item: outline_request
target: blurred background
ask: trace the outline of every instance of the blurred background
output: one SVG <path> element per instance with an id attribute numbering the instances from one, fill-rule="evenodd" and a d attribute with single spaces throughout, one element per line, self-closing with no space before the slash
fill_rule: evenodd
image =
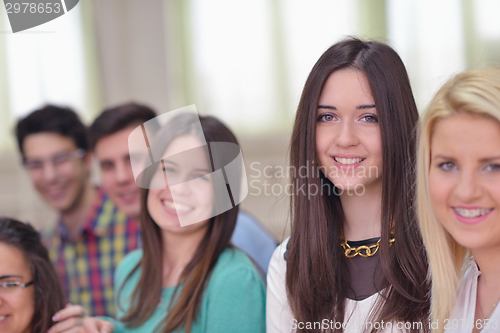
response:
<path id="1" fill-rule="evenodd" d="M 287 166 L 289 139 L 300 94 L 308 74 L 317 59 L 330 45 L 347 36 L 378 40 L 389 44 L 398 52 L 407 67 L 419 110 L 423 110 L 438 87 L 452 75 L 465 69 L 500 65 L 500 0 L 162 0 L 82 0 L 73 10 L 55 20 L 23 32 L 12 34 L 4 6 L 0 11 L 0 214 L 31 222 L 37 226 L 54 222 L 56 215 L 42 202 L 31 185 L 27 173 L 21 166 L 13 134 L 13 128 L 17 120 L 46 103 L 55 103 L 74 107 L 87 125 L 106 107 L 132 101 L 146 104 L 161 113 L 195 103 L 200 114 L 217 116 L 234 131 L 241 143 L 249 182 L 249 194 L 241 207 L 258 218 L 279 241 L 289 234 L 288 199 L 282 187 L 289 182 L 282 172 Z M 100 178 L 96 171 L 93 176 L 97 184 Z"/>

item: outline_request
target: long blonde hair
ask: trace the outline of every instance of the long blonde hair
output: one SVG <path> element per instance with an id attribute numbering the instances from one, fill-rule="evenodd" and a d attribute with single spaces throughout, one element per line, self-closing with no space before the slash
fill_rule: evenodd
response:
<path id="1" fill-rule="evenodd" d="M 469 251 L 454 240 L 437 219 L 431 205 L 428 181 L 430 161 L 430 147 L 433 133 L 436 123 L 441 120 L 462 113 L 484 116 L 493 120 L 500 122 L 500 68 L 480 70 L 470 70 L 456 76 L 443 85 L 431 102 L 423 118 L 420 133 L 417 167 L 417 202 L 419 221 L 424 243 L 427 250 L 430 267 L 430 277 L 432 281 L 431 314 L 433 321 L 438 320 L 439 328 L 434 332 L 442 332 L 445 319 L 449 318 L 456 301 L 459 282 L 465 271 L 466 265 L 471 256 Z"/>

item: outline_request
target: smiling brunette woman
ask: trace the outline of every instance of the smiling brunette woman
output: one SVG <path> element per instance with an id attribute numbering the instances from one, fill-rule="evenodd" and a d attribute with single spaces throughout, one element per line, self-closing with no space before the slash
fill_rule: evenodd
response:
<path id="1" fill-rule="evenodd" d="M 161 160 L 145 170 L 139 182 L 149 188 L 142 191 L 141 204 L 141 222 L 143 249 L 131 253 L 124 258 L 116 271 L 115 284 L 118 312 L 117 320 L 86 318 L 83 327 L 84 332 L 111 332 L 114 325 L 114 332 L 241 332 L 256 333 L 265 331 L 265 285 L 257 269 L 247 256 L 230 245 L 230 240 L 236 221 L 238 206 L 232 206 L 227 196 L 229 187 L 222 176 L 221 166 L 227 171 L 227 164 L 235 161 L 227 155 L 219 156 L 213 143 L 237 146 L 236 139 L 229 129 L 214 117 L 201 117 L 191 114 L 184 114 L 175 117 L 158 132 L 151 144 L 152 155 L 161 154 Z M 231 186 L 233 202 L 239 202 L 235 188 Z M 229 174 L 228 179 L 240 179 L 237 173 Z"/>
<path id="2" fill-rule="evenodd" d="M 450 332 L 467 333 L 474 332 L 491 333 L 500 331 L 500 214 L 500 69 L 472 70 L 458 75 L 443 86 L 432 100 L 424 117 L 420 139 L 418 171 L 418 210 L 424 242 L 428 251 L 433 282 L 432 293 L 432 315 L 437 332 Z"/>
<path id="3" fill-rule="evenodd" d="M 49 258 L 47 251 L 41 242 L 39 233 L 29 225 L 7 218 L 0 218 L 0 332 L 17 333 L 31 333 L 47 332 L 52 325 L 52 316 L 65 306 L 62 291 L 54 268 Z M 76 316 L 75 320 L 81 319 Z"/>
<path id="4" fill-rule="evenodd" d="M 267 319 L 267 332 L 397 332 L 428 332 L 429 301 L 426 297 L 431 288 L 426 280 L 428 267 L 413 207 L 414 194 L 415 132 L 418 116 L 408 77 L 402 61 L 393 49 L 382 43 L 348 39 L 331 46 L 317 61 L 306 82 L 298 108 L 291 143 L 291 164 L 297 170 L 309 168 L 306 176 L 301 173 L 292 176 L 293 194 L 291 200 L 292 236 L 275 251 L 268 270 Z"/>

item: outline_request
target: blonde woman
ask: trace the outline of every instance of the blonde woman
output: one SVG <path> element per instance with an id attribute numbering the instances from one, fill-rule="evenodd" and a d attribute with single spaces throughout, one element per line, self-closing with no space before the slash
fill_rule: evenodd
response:
<path id="1" fill-rule="evenodd" d="M 432 280 L 432 320 L 431 325 L 435 332 L 485 333 L 500 332 L 500 309 L 498 305 L 500 298 L 500 69 L 466 71 L 453 78 L 440 89 L 432 101 L 423 119 L 418 156 L 418 210 L 424 243 L 428 251 Z"/>

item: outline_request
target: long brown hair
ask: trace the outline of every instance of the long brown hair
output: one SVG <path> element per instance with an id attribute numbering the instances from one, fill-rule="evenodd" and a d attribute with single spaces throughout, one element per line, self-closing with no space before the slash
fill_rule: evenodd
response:
<path id="1" fill-rule="evenodd" d="M 211 219 L 207 231 L 197 248 L 193 257 L 181 274 L 180 281 L 184 285 L 176 287 L 169 306 L 169 310 L 163 322 L 157 327 L 155 331 L 170 332 L 183 328 L 186 333 L 190 332 L 193 323 L 196 319 L 203 293 L 206 285 L 219 256 L 230 243 L 239 208 L 235 205 L 233 208 Z M 162 285 L 163 259 L 163 242 L 160 228 L 152 219 L 147 209 L 147 202 L 148 190 L 143 188 L 141 198 L 141 220 L 143 251 L 143 257 L 127 279 L 138 269 L 141 269 L 140 279 L 132 295 L 129 309 L 127 313 L 121 320 L 131 327 L 137 327 L 146 322 L 155 310 L 160 300 Z M 206 142 L 228 142 L 238 144 L 237 140 L 230 130 L 216 118 L 209 116 L 181 115 L 169 122 L 169 126 L 160 130 L 154 142 L 162 145 L 166 149 L 175 137 L 187 134 L 201 135 Z M 198 133 L 195 129 L 198 118 L 204 133 Z"/>
<path id="2" fill-rule="evenodd" d="M 24 254 L 26 260 L 30 266 L 33 281 L 34 293 L 34 313 L 31 322 L 31 332 L 47 332 L 54 323 L 52 320 L 53 315 L 64 307 L 64 298 L 63 294 L 56 271 L 49 258 L 48 252 L 41 242 L 40 235 L 32 226 L 9 218 L 0 218 L 0 242 L 16 247 Z"/>
<path id="3" fill-rule="evenodd" d="M 396 52 L 387 45 L 375 41 L 367 42 L 352 37 L 333 45 L 322 55 L 313 68 L 306 82 L 297 111 L 291 142 L 291 165 L 297 169 L 307 167 L 310 177 L 292 176 L 293 194 L 291 202 L 292 231 L 288 247 L 286 283 L 290 306 L 298 322 L 320 322 L 326 317 L 342 324 L 344 318 L 346 291 L 350 288 L 346 260 L 339 239 L 343 233 L 344 216 L 339 196 L 334 194 L 334 185 L 321 173 L 317 172 L 315 143 L 318 101 L 325 82 L 334 71 L 345 68 L 353 68 L 364 73 L 368 79 L 379 117 L 383 157 L 381 213 L 382 221 L 380 255 L 385 288 L 381 295 L 385 301 L 375 313 L 377 322 L 399 321 L 414 322 L 421 321 L 425 331 L 429 312 L 428 294 L 431 286 L 427 280 L 428 265 L 413 206 L 414 200 L 414 171 L 416 148 L 415 132 L 418 119 L 418 114 L 405 67 Z M 310 196 L 299 189 L 308 189 L 315 186 L 321 189 L 320 195 Z M 389 250 L 390 228 L 394 228 L 396 241 Z M 307 329 L 302 332 L 315 332 Z"/>

